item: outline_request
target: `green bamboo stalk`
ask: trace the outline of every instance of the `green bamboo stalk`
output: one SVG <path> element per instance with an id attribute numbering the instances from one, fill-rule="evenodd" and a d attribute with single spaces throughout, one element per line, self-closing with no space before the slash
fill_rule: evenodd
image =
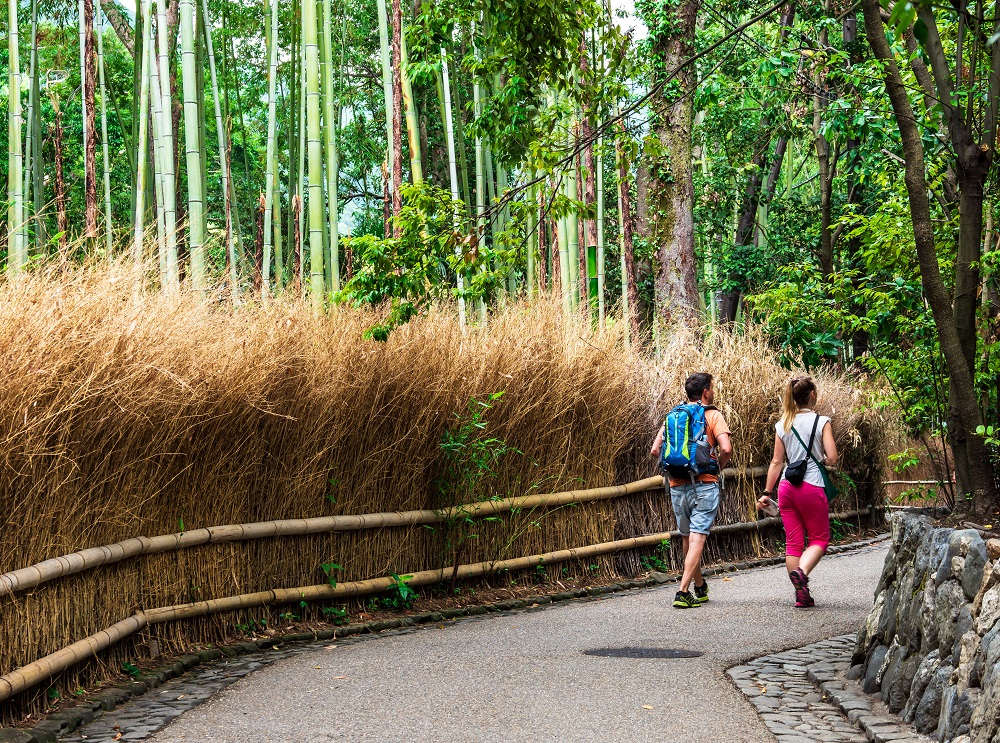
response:
<path id="1" fill-rule="evenodd" d="M 215 56 L 212 35 L 212 26 L 209 13 L 208 0 L 202 0 L 202 11 L 206 45 L 210 74 L 219 152 L 219 159 L 224 199 L 224 208 L 227 258 L 229 265 L 229 277 L 231 296 L 234 305 L 239 305 L 239 279 L 233 229 L 233 207 L 230 165 L 228 155 L 228 134 L 221 108 Z"/>
<path id="2" fill-rule="evenodd" d="M 446 49 L 441 47 L 441 61 L 442 87 L 444 99 L 444 110 L 449 163 L 449 170 L 452 198 L 456 203 L 456 231 L 457 231 L 459 219 L 457 202 L 459 201 L 459 185 L 457 173 L 456 153 L 451 103 L 449 73 Z M 464 277 L 461 263 L 462 253 L 461 244 L 457 243 L 455 248 L 459 261 L 456 272 L 460 326 L 464 328 L 466 324 L 466 308 L 464 296 Z"/>
<path id="3" fill-rule="evenodd" d="M 568 271 L 570 298 L 570 310 L 575 311 L 579 306 L 581 277 L 580 272 L 579 233 L 578 214 L 574 205 L 567 215 L 566 222 Z M 565 181 L 566 185 L 566 196 L 568 200 L 575 201 L 577 196 L 577 174 L 575 166 L 571 164 L 568 169 Z"/>
<path id="4" fill-rule="evenodd" d="M 606 257 L 605 252 L 605 204 L 604 181 L 603 137 L 599 137 L 598 142 L 598 149 L 596 157 L 596 203 L 597 213 L 596 217 L 597 229 L 597 267 L 598 328 L 604 329 L 606 323 L 605 270 Z"/>
<path id="5" fill-rule="evenodd" d="M 18 0 L 8 0 L 8 39 L 9 69 L 8 92 L 9 96 L 8 113 L 8 136 L 9 150 L 8 175 L 8 272 L 13 275 L 19 273 L 27 262 L 27 253 L 24 226 L 22 129 L 21 78 L 19 59 Z"/>
<path id="6" fill-rule="evenodd" d="M 300 61 L 299 80 L 300 86 L 298 126 L 298 163 L 295 193 L 299 196 L 297 214 L 299 229 L 295 247 L 298 263 L 297 279 L 300 292 L 305 290 L 304 274 L 305 262 L 305 224 L 303 220 L 304 205 L 306 194 L 307 111 L 306 105 L 307 87 L 305 56 L 305 50 L 301 39 L 302 29 L 302 20 L 300 17 Z M 316 0 L 301 0 L 302 5 L 306 5 Z"/>
<path id="7" fill-rule="evenodd" d="M 475 148 L 476 182 L 476 240 L 481 243 L 485 242 L 485 235 L 486 229 L 483 223 L 486 210 L 486 163 L 484 147 L 481 137 L 476 136 L 474 144 Z M 480 82 L 477 77 L 473 85 L 473 97 L 474 117 L 479 118 L 482 114 L 482 91 Z M 479 306 L 481 321 L 485 326 L 487 315 L 484 298 L 480 297 Z M 475 51 L 477 59 L 479 54 L 478 47 Z M 475 34 L 475 26 L 473 25 L 473 37 Z"/>
<path id="8" fill-rule="evenodd" d="M 339 166 L 336 137 L 339 126 L 339 106 L 335 106 L 333 78 L 332 13 L 331 0 L 323 0 L 323 35 L 324 47 L 323 64 L 324 127 L 326 167 L 327 178 L 326 189 L 328 204 L 328 234 L 329 252 L 328 269 L 330 290 L 335 292 L 340 290 L 339 241 L 339 213 L 338 196 Z M 346 12 L 343 22 L 346 26 Z"/>
<path id="9" fill-rule="evenodd" d="M 109 258 L 113 253 L 113 222 L 111 192 L 110 161 L 107 128 L 107 91 L 105 77 L 105 64 L 103 44 L 104 25 L 103 20 L 103 13 L 98 3 L 96 8 L 97 24 L 97 47 L 99 86 L 101 97 L 101 126 L 105 214 L 105 232 L 107 247 L 107 254 Z"/>
<path id="10" fill-rule="evenodd" d="M 407 72 L 408 56 L 407 58 L 405 27 L 401 33 L 401 81 L 410 156 L 411 178 L 413 184 L 417 185 L 423 182 L 423 175 L 421 155 L 419 124 L 418 114 L 409 76 Z"/>
<path id="11" fill-rule="evenodd" d="M 537 191 L 536 184 L 529 185 L 527 198 L 530 205 L 530 216 L 527 222 L 526 261 L 526 293 L 529 298 L 535 294 L 536 256 L 538 249 L 538 236 L 539 222 Z M 533 177 L 537 177 L 536 173 Z"/>
<path id="12" fill-rule="evenodd" d="M 276 167 L 277 61 L 278 39 L 278 0 L 270 0 L 271 17 L 268 80 L 268 105 L 265 188 L 264 237 L 262 275 L 261 280 L 262 296 L 266 296 L 270 290 L 269 272 L 272 248 L 272 223 L 275 210 Z M 275 230 L 280 232 L 280 221 Z"/>
<path id="13" fill-rule="evenodd" d="M 166 144 L 163 132 L 163 114 L 159 70 L 152 33 L 149 38 L 150 48 L 150 104 L 152 111 L 153 160 L 152 165 L 157 225 L 158 262 L 161 284 L 165 287 L 170 286 L 167 276 L 168 267 L 167 254 L 166 223 L 164 215 L 166 210 L 164 193 L 165 187 L 163 162 L 165 158 L 172 161 L 172 151 L 165 154 Z"/>
<path id="14" fill-rule="evenodd" d="M 36 92 L 33 82 L 36 75 L 37 63 L 37 0 L 31 0 L 31 46 L 28 75 L 29 83 L 29 91 L 25 122 L 25 142 L 23 150 L 23 165 L 24 169 L 23 182 L 25 209 L 27 213 L 28 204 L 34 204 L 32 197 L 34 182 L 32 176 L 32 172 L 34 148 L 34 121 L 36 113 Z"/>
<path id="15" fill-rule="evenodd" d="M 133 259 L 137 273 L 136 292 L 141 291 L 143 270 L 144 252 L 143 248 L 146 186 L 148 137 L 150 80 L 151 34 L 151 10 L 148 0 L 143 5 L 141 13 L 143 19 L 140 52 L 141 60 L 138 66 L 140 70 L 138 104 L 136 108 L 137 128 L 136 143 L 137 153 L 136 183 L 134 191 L 135 204 L 134 213 Z"/>
<path id="16" fill-rule="evenodd" d="M 202 119 L 200 115 L 198 97 L 196 46 L 196 13 L 194 0 L 179 0 L 183 108 L 188 195 L 188 240 L 190 255 L 190 272 L 193 290 L 202 293 L 207 291 L 206 265 L 204 251 L 205 224 L 204 219 L 203 169 L 199 131 Z"/>
<path id="17" fill-rule="evenodd" d="M 316 0 L 303 0 L 303 26 L 305 61 L 306 107 L 308 162 L 308 217 L 310 261 L 309 278 L 309 289 L 313 310 L 318 313 L 323 311 L 325 293 L 324 270 L 324 227 L 323 176 L 320 85 L 318 26 Z"/>
<path id="18" fill-rule="evenodd" d="M 87 166 L 86 154 L 88 149 L 87 103 L 86 80 L 86 28 L 84 0 L 78 0 L 78 30 L 80 74 L 81 85 L 80 89 L 81 99 L 82 143 L 82 150 L 84 154 L 85 183 L 88 177 L 86 172 Z"/>
<path id="19" fill-rule="evenodd" d="M 165 274 L 165 284 L 168 289 L 176 289 L 179 285 L 179 271 L 176 238 L 176 179 L 173 154 L 174 150 L 173 143 L 174 139 L 169 74 L 169 53 L 168 26 L 166 11 L 166 0 L 157 0 L 157 27 L 159 68 L 158 75 L 161 103 L 161 136 L 163 140 L 161 165 L 162 169 L 162 208 L 166 249 Z"/>
<path id="20" fill-rule="evenodd" d="M 458 113 L 455 122 L 456 135 L 463 199 L 467 207 L 467 211 L 471 213 L 472 204 L 470 188 L 470 182 L 464 132 L 463 117 L 462 113 L 464 109 L 461 96 L 461 89 L 458 81 L 456 78 L 453 82 L 453 97 L 455 109 Z"/>
<path id="21" fill-rule="evenodd" d="M 623 167 L 622 147 L 616 142 L 615 151 L 616 171 L 618 184 L 617 190 L 619 234 L 621 289 L 621 296 L 620 300 L 622 321 L 624 325 L 624 339 L 626 348 L 631 346 L 631 310 L 635 308 L 629 308 L 628 279 L 628 265 L 626 247 L 626 230 L 624 222 L 624 205 L 622 177 Z"/>
<path id="22" fill-rule="evenodd" d="M 144 49 L 144 43 L 142 33 L 144 8 L 141 2 L 137 2 L 134 21 L 133 74 L 131 104 L 131 135 L 132 141 L 138 147 L 139 105 Z M 134 158 L 131 150 L 126 142 L 126 148 L 130 155 L 130 162 L 132 181 L 132 192 L 130 196 L 130 208 L 134 210 L 136 202 L 136 195 L 134 191 L 138 182 L 137 163 L 137 150 Z M 112 92 L 112 98 L 115 103 L 116 113 L 118 113 L 117 101 Z M 135 217 L 134 212 L 130 216 L 134 223 Z M 121 118 L 119 113 L 118 118 L 120 127 L 121 125 Z M 121 128 L 124 134 L 124 127 Z"/>
<path id="23" fill-rule="evenodd" d="M 392 87 L 392 66 L 389 42 L 389 24 L 386 0 L 377 0 L 381 63 L 387 143 L 387 162 L 391 171 L 392 164 L 394 160 L 392 128 L 393 94 Z M 390 190 L 393 179 L 389 178 Z"/>

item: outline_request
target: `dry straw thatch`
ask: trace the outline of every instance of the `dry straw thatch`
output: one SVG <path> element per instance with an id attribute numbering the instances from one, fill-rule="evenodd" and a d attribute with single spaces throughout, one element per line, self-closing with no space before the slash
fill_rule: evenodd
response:
<path id="1" fill-rule="evenodd" d="M 134 537 L 221 524 L 448 506 L 437 483 L 445 474 L 440 441 L 473 399 L 504 391 L 487 414 L 487 433 L 515 448 L 469 499 L 604 486 L 636 479 L 651 470 L 645 453 L 664 410 L 674 402 L 686 373 L 706 368 L 719 376 L 718 402 L 734 427 L 738 466 L 761 465 L 770 457 L 768 432 L 785 372 L 774 364 L 760 338 L 714 334 L 698 349 L 677 339 L 657 366 L 621 345 L 617 333 L 594 334 L 564 322 L 557 303 L 512 304 L 482 329 L 463 333 L 449 313 L 431 313 L 394 332 L 385 345 L 361 339 L 374 314 L 342 309 L 320 318 L 293 302 L 224 310 L 183 297 L 133 297 L 127 271 L 103 268 L 66 277 L 33 276 L 0 289 L 0 337 L 4 351 L 0 419 L 4 456 L 0 479 L 5 526 L 0 544 L 0 573 L 78 549 Z M 26 594 L 0 598 L 5 631 L 0 637 L 0 672 L 7 672 L 146 608 L 323 581 L 322 563 L 337 562 L 346 581 L 433 568 L 559 550 L 673 528 L 661 495 L 655 493 L 537 512 L 451 529 L 400 528 L 213 545 L 132 560 L 43 585 Z M 154 636 L 162 647 L 177 649 L 220 639 L 245 617 L 221 616 L 154 627 L 102 655 L 102 662 L 67 671 L 56 681 L 63 690 L 101 680 Z M 837 412 L 839 441 L 849 463 L 877 470 L 885 420 L 840 378 L 820 378 L 824 400 Z M 744 520 L 750 513 L 750 488 L 744 483 L 728 499 L 720 523 Z M 5 719 L 42 703 L 45 686 L 5 705 Z M 604 570 L 634 571 L 637 556 L 596 559 Z M 747 554 L 760 547 L 743 538 L 718 550 Z"/>

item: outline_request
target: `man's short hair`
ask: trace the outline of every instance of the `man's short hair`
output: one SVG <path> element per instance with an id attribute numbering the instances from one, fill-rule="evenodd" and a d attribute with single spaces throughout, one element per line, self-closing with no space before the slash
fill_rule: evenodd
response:
<path id="1" fill-rule="evenodd" d="M 700 400 L 703 394 L 711 385 L 713 381 L 713 375 L 706 372 L 699 372 L 690 375 L 685 382 L 685 391 L 689 401 L 695 401 Z"/>

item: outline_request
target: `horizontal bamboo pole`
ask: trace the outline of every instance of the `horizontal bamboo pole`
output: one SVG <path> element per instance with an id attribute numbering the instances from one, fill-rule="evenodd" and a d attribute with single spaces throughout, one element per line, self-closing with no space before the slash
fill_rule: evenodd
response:
<path id="1" fill-rule="evenodd" d="M 373 594 L 391 589 L 397 582 L 392 576 L 359 581 L 278 589 L 140 611 L 107 629 L 5 675 L 0 678 L 0 702 L 5 700 L 126 638 L 145 626 L 239 610 L 307 601 L 343 599 Z M 523 570 L 537 566 L 588 558 L 660 544 L 664 540 L 678 537 L 680 533 L 675 530 L 512 559 L 477 563 L 415 572 L 406 579 L 407 586 L 431 585 L 456 578 L 470 578 L 505 571 Z M 754 521 L 719 526 L 712 529 L 712 535 L 757 530 L 781 523 L 781 518 L 773 517 Z M 830 515 L 840 520 L 866 515 L 870 508 Z"/>
<path id="2" fill-rule="evenodd" d="M 550 507 L 610 499 L 663 488 L 663 476 L 654 476 L 623 485 L 584 490 L 514 497 L 454 506 L 444 509 L 331 516 L 214 526 L 177 533 L 152 537 L 139 536 L 107 545 L 85 549 L 0 575 L 0 597 L 29 589 L 49 581 L 101 566 L 117 563 L 136 556 L 169 552 L 212 543 L 243 541 L 256 539 L 440 523 L 454 518 L 487 516 L 520 508 Z M 766 474 L 766 467 L 757 467 L 743 470 L 728 469 L 723 471 L 722 477 L 744 476 L 754 478 Z"/>

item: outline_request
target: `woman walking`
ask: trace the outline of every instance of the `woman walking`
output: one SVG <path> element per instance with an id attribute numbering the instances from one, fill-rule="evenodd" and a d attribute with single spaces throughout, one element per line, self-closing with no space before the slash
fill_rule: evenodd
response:
<path id="1" fill-rule="evenodd" d="M 809 591 L 809 575 L 826 552 L 830 538 L 829 510 L 825 487 L 825 467 L 836 465 L 837 454 L 830 418 L 813 412 L 817 397 L 816 385 L 809 376 L 791 378 L 785 390 L 782 415 L 777 423 L 773 457 L 769 467 L 764 493 L 757 502 L 758 510 L 773 510 L 772 496 L 779 479 L 784 475 L 778 490 L 778 506 L 786 534 L 786 570 L 795 589 L 795 608 L 813 607 L 814 603 Z"/>

